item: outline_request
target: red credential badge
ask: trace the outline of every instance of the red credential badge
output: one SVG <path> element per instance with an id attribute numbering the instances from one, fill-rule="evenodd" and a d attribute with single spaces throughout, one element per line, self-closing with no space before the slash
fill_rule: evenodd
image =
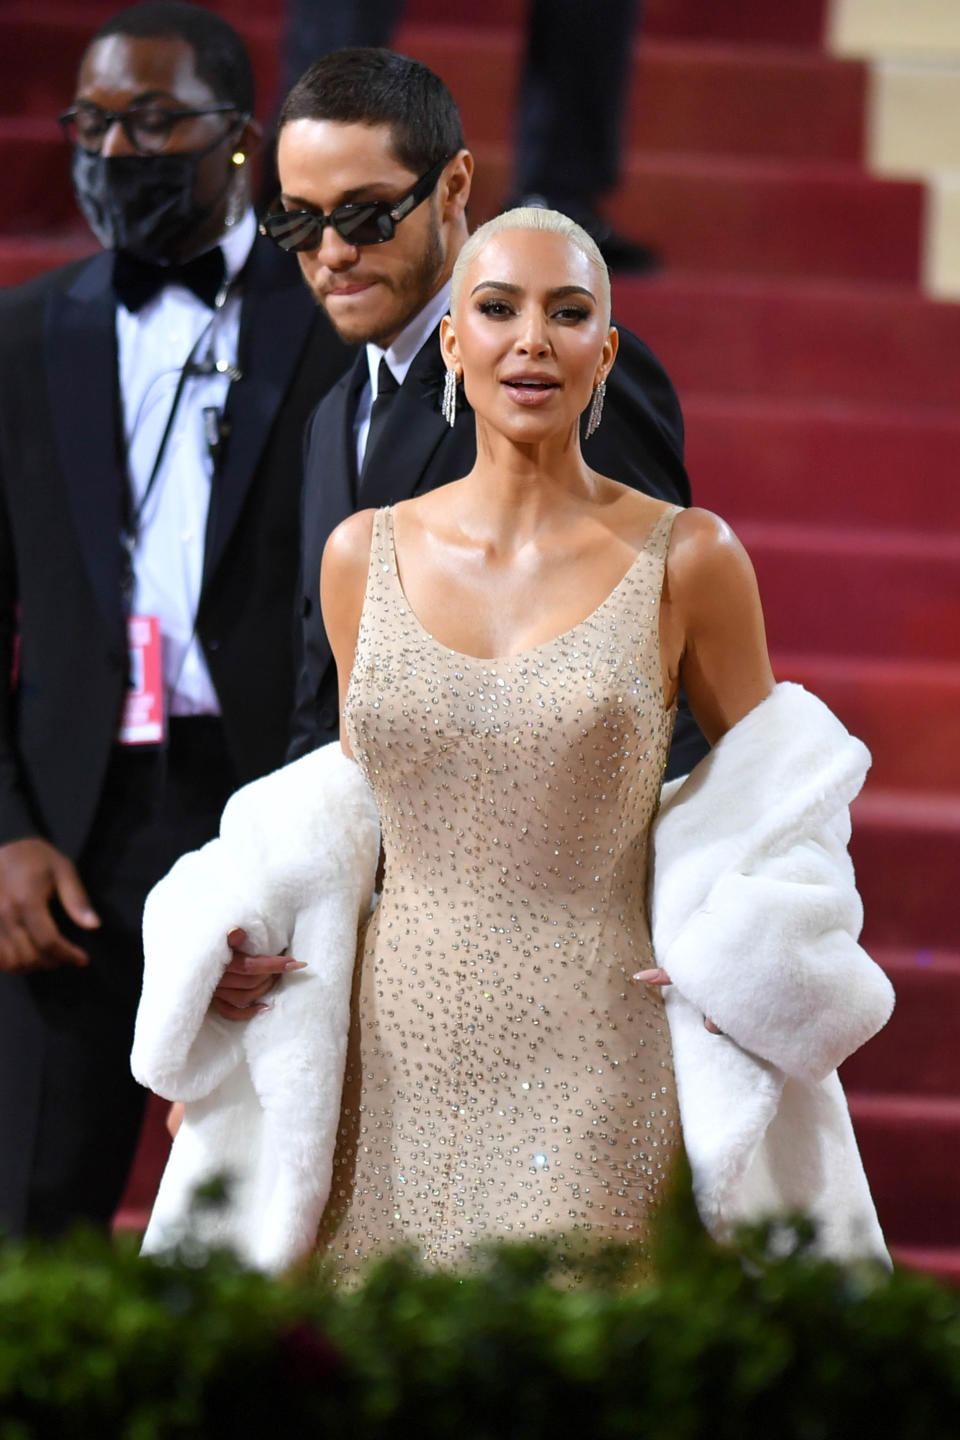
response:
<path id="1" fill-rule="evenodd" d="M 127 623 L 130 675 L 119 736 L 120 743 L 129 745 L 160 744 L 165 740 L 161 640 L 158 616 L 129 616 Z"/>

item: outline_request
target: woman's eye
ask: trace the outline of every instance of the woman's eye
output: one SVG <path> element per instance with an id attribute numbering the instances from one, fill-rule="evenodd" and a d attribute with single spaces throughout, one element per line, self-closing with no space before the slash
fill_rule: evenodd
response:
<path id="1" fill-rule="evenodd" d="M 505 301 L 498 299 L 489 299 L 487 300 L 481 300 L 478 304 L 478 308 L 481 313 L 497 318 L 505 317 L 512 314 L 512 309 Z"/>
<path id="2" fill-rule="evenodd" d="M 578 322 L 588 319 L 590 312 L 586 307 L 573 305 L 571 306 L 564 306 L 555 313 L 556 318 L 566 321 L 573 322 Z"/>

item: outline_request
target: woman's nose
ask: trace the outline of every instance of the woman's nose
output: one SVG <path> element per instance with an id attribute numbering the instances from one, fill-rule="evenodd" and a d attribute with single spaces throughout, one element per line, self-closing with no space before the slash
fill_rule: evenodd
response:
<path id="1" fill-rule="evenodd" d="M 545 318 L 540 312 L 531 312 L 524 315 L 517 341 L 517 347 L 527 354 L 542 354 L 547 352 L 550 347 Z"/>

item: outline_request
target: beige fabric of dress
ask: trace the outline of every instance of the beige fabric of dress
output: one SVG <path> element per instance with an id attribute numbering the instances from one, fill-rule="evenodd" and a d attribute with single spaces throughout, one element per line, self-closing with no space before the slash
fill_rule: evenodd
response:
<path id="1" fill-rule="evenodd" d="M 557 1235 L 572 1247 L 610 1239 L 642 1239 L 681 1140 L 669 1034 L 660 991 L 629 979 L 653 961 L 646 906 L 646 854 L 675 717 L 663 704 L 658 628 L 664 561 L 676 509 L 667 506 L 626 575 L 594 613 L 557 638 L 511 658 L 478 659 L 448 649 L 424 630 L 405 599 L 396 563 L 391 510 L 376 514 L 368 584 L 344 716 L 350 743 L 379 803 L 386 860 L 382 898 L 361 941 L 332 1189 L 319 1240 L 338 1273 L 348 1273 L 387 1246 L 411 1244 L 429 1261 L 461 1263 L 483 1239 Z"/>

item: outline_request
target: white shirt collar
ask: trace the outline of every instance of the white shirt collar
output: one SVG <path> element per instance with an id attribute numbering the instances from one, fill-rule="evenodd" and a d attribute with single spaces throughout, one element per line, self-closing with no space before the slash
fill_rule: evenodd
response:
<path id="1" fill-rule="evenodd" d="M 253 246 L 257 232 L 256 219 L 252 208 L 248 208 L 237 223 L 225 230 L 218 243 L 223 253 L 226 279 L 231 280 L 244 268 Z"/>
<path id="2" fill-rule="evenodd" d="M 450 295 L 449 280 L 441 288 L 414 317 L 401 332 L 391 346 L 385 350 L 372 343 L 367 343 L 366 350 L 372 396 L 376 396 L 380 361 L 384 358 L 398 385 L 402 385 L 413 361 L 444 315 L 449 311 Z"/>

